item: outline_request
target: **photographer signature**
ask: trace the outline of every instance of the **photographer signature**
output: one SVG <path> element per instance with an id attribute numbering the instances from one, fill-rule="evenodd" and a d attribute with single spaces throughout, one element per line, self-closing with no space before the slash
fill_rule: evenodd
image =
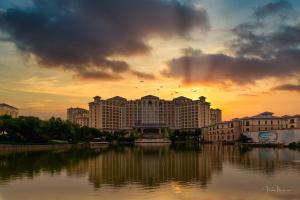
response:
<path id="1" fill-rule="evenodd" d="M 291 190 L 290 189 L 286 189 L 282 188 L 278 185 L 272 185 L 268 186 L 265 186 L 263 187 L 266 192 L 290 192 Z"/>

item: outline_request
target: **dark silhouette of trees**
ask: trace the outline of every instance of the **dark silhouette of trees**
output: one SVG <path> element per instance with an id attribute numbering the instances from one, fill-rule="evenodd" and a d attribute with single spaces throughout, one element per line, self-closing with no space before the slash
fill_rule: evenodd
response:
<path id="1" fill-rule="evenodd" d="M 60 118 L 56 118 L 52 117 L 47 121 L 41 120 L 36 117 L 24 117 L 12 118 L 9 116 L 5 115 L 0 117 L 0 141 L 12 142 L 31 143 L 48 143 L 54 140 L 61 140 L 66 141 L 70 143 L 75 143 L 89 141 L 96 137 L 103 137 L 104 133 L 101 132 L 97 129 L 86 127 L 81 127 L 68 121 L 65 121 Z"/>

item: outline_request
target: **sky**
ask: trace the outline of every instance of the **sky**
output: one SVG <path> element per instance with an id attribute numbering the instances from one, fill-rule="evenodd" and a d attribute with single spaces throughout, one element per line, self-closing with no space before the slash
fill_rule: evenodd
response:
<path id="1" fill-rule="evenodd" d="M 47 119 L 53 116 L 66 118 L 66 108 L 71 107 L 79 107 L 88 108 L 88 102 L 92 101 L 92 97 L 98 95 L 105 99 L 119 95 L 131 100 L 150 94 L 170 100 L 181 95 L 194 99 L 205 95 L 212 107 L 223 109 L 223 120 L 229 120 L 236 117 L 251 116 L 268 110 L 278 115 L 287 115 L 300 114 L 300 1 L 296 0 L 124 0 L 71 0 L 7 0 L 0 2 L 0 101 L 18 107 L 21 115 L 31 115 Z"/>

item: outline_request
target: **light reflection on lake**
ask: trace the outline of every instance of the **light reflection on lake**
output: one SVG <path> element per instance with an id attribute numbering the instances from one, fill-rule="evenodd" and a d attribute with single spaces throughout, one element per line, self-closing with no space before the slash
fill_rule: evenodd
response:
<path id="1" fill-rule="evenodd" d="M 132 200 L 149 199 L 179 199 L 183 200 L 216 199 L 234 200 L 239 199 L 300 199 L 300 152 L 287 149 L 259 148 L 249 149 L 241 149 L 235 146 L 228 145 L 224 146 L 220 145 L 188 146 L 181 145 L 180 146 L 152 147 L 121 147 L 95 150 L 91 149 L 79 149 L 0 154 L 0 200 L 13 200 L 28 199 L 32 200 L 49 199 L 73 200 L 84 199 L 90 200 L 97 199 L 128 199 Z"/>

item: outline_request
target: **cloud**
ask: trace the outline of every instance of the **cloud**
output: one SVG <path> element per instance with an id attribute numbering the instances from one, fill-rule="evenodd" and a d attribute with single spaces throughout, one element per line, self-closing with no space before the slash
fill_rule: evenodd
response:
<path id="1" fill-rule="evenodd" d="M 291 4 L 288 1 L 284 0 L 279 0 L 281 1 L 272 2 L 265 5 L 257 8 L 254 12 L 254 16 L 258 18 L 264 18 L 270 16 L 276 15 L 280 15 L 280 17 L 285 17 L 289 16 L 291 10 L 293 9 Z"/>
<path id="2" fill-rule="evenodd" d="M 182 78 L 184 83 L 200 83 L 204 84 L 217 83 L 224 83 L 228 81 L 238 84 L 246 84 L 253 83 L 257 80 L 273 77 L 282 78 L 300 73 L 300 51 L 286 52 L 285 51 L 279 52 L 275 59 L 266 59 L 264 60 L 256 58 L 234 57 L 223 54 L 202 54 L 190 56 L 184 56 L 167 61 L 168 69 L 162 72 L 163 74 L 171 77 Z"/>
<path id="3" fill-rule="evenodd" d="M 273 90 L 277 90 L 288 91 L 293 91 L 300 92 L 300 84 L 296 85 L 297 84 L 282 84 L 284 85 L 280 85 L 273 88 Z"/>
<path id="4" fill-rule="evenodd" d="M 137 71 L 132 71 L 131 73 L 136 76 L 140 78 L 150 80 L 154 80 L 155 78 L 154 74 L 150 73 L 141 72 Z"/>
<path id="5" fill-rule="evenodd" d="M 239 25 L 231 30 L 234 35 L 234 39 L 226 43 L 227 52 L 231 52 L 231 54 L 220 53 L 216 54 L 206 54 L 198 50 L 192 49 L 184 50 L 182 56 L 167 61 L 167 68 L 162 73 L 167 76 L 181 79 L 184 83 L 203 84 L 222 84 L 230 82 L 237 85 L 253 84 L 258 80 L 269 78 L 273 78 L 300 77 L 300 25 L 293 20 L 270 23 L 270 20 L 265 20 L 261 18 L 258 23 L 258 17 L 264 13 L 264 16 L 271 15 L 279 15 L 281 10 L 292 9 L 291 5 L 284 1 L 280 1 L 276 3 L 271 3 L 261 7 L 254 11 L 252 20 Z M 286 5 L 282 7 L 277 5 L 277 3 Z"/>
<path id="6" fill-rule="evenodd" d="M 9 35 L 9 38 L 23 54 L 34 55 L 41 64 L 46 67 L 59 67 L 73 71 L 82 78 L 99 77 L 99 79 L 108 77 L 119 78 L 121 74 L 130 70 L 130 66 L 125 61 L 113 59 L 114 56 L 132 56 L 138 54 L 144 54 L 150 51 L 151 47 L 147 43 L 147 39 L 154 37 L 163 37 L 168 38 L 172 36 L 188 37 L 189 32 L 195 29 L 205 30 L 209 30 L 209 23 L 206 11 L 203 9 L 199 9 L 190 4 L 185 4 L 178 1 L 152 0 L 103 0 L 99 1 L 93 0 L 88 1 L 84 0 L 74 0 L 70 1 L 60 0 L 33 0 L 33 6 L 8 9 L 0 13 L 0 30 Z M 91 74 L 95 71 L 95 75 Z"/>
<path id="7" fill-rule="evenodd" d="M 81 72 L 74 76 L 80 79 L 84 79 L 97 80 L 118 80 L 123 78 L 118 74 L 114 74 L 101 71 L 91 70 L 93 71 L 81 70 L 79 71 Z"/>

